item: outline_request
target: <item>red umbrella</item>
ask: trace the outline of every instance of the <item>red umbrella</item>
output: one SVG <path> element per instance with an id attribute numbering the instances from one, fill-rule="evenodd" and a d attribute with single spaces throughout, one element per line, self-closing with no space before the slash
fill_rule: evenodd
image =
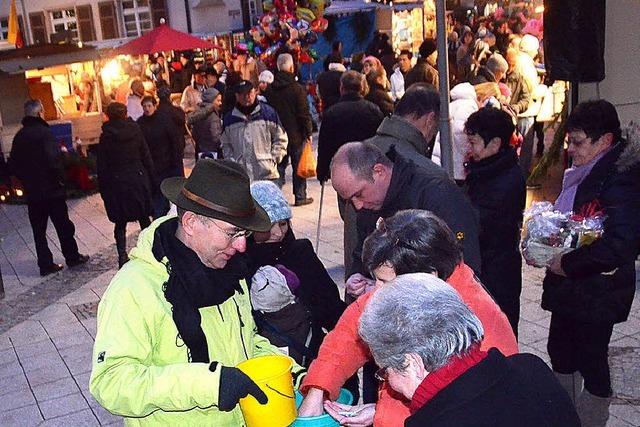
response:
<path id="1" fill-rule="evenodd" d="M 198 48 L 203 49 L 213 49 L 211 48 L 221 49 L 220 47 L 192 35 L 175 30 L 165 24 L 162 24 L 151 31 L 115 49 L 116 54 L 138 55 L 158 52 L 172 50 L 189 50 Z"/>

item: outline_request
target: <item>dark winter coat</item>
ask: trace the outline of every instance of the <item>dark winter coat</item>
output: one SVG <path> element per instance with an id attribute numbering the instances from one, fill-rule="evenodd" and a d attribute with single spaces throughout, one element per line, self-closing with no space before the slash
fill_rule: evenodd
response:
<path id="1" fill-rule="evenodd" d="M 466 196 L 459 187 L 449 179 L 445 179 L 418 166 L 411 161 L 404 158 L 392 149 L 386 154 L 393 162 L 393 170 L 390 185 L 381 209 L 377 211 L 363 209 L 357 212 L 356 222 L 358 234 L 358 242 L 353 254 L 354 263 L 349 274 L 357 273 L 366 274 L 362 265 L 362 248 L 365 238 L 375 229 L 378 218 L 388 218 L 400 210 L 411 209 L 429 210 L 442 219 L 446 223 L 463 246 L 464 262 L 469 266 L 480 276 L 481 267 L 479 243 L 478 239 L 479 227 L 477 214 Z"/>
<path id="2" fill-rule="evenodd" d="M 124 120 L 110 120 L 103 124 L 99 144 L 97 148 L 97 171 L 100 191 L 109 220 L 114 223 L 136 221 L 141 218 L 150 216 L 152 209 L 152 188 L 153 162 L 145 139 L 138 125 L 131 119 Z"/>
<path id="3" fill-rule="evenodd" d="M 300 280 L 300 286 L 296 292 L 302 303 L 309 309 L 314 323 L 328 330 L 332 330 L 346 307 L 345 303 L 341 300 L 337 286 L 316 254 L 311 243 L 308 239 L 296 239 L 290 227 L 282 242 L 274 243 L 250 243 L 247 248 L 246 254 L 249 261 L 251 276 L 260 266 L 282 264 L 297 275 Z"/>
<path id="4" fill-rule="evenodd" d="M 220 139 L 222 132 L 222 121 L 217 111 L 213 108 L 213 104 L 204 103 L 199 105 L 197 110 L 189 114 L 188 121 L 192 128 L 192 132 L 196 147 L 196 153 L 205 152 L 219 152 L 221 146 Z"/>
<path id="5" fill-rule="evenodd" d="M 170 102 L 161 99 L 157 107 L 157 111 L 165 114 L 171 117 L 172 120 L 178 134 L 178 138 L 181 149 L 180 152 L 180 156 L 182 159 L 184 155 L 185 141 L 185 126 L 186 120 L 184 111 L 179 107 L 174 105 Z"/>
<path id="6" fill-rule="evenodd" d="M 367 100 L 373 103 L 379 107 L 382 112 L 384 116 L 390 116 L 392 113 L 393 115 L 394 105 L 393 101 L 384 87 L 376 83 L 371 85 L 370 86 L 370 90 L 366 97 Z"/>
<path id="7" fill-rule="evenodd" d="M 405 76 L 405 91 L 408 90 L 411 85 L 415 83 L 427 83 L 433 85 L 437 89 L 439 84 L 438 71 L 425 60 L 427 59 L 419 58 L 416 64 Z"/>
<path id="8" fill-rule="evenodd" d="M 23 128 L 18 131 L 14 138 L 10 155 L 9 165 L 12 172 L 22 183 L 28 202 L 36 202 L 65 196 L 64 177 L 64 171 L 62 163 L 62 155 L 58 143 L 46 121 L 39 117 L 25 116 L 22 121 Z"/>
<path id="9" fill-rule="evenodd" d="M 173 171 L 183 164 L 183 159 L 181 145 L 178 135 L 178 131 L 170 117 L 161 112 L 157 111 L 150 116 L 143 115 L 137 121 L 146 141 L 153 160 L 154 167 L 154 171 L 158 179 L 165 178 L 171 175 L 171 171 Z"/>
<path id="10" fill-rule="evenodd" d="M 495 76 L 486 66 L 481 66 L 478 70 L 475 76 L 472 77 L 469 81 L 473 86 L 478 84 L 491 82 L 493 83 L 497 83 Z"/>
<path id="11" fill-rule="evenodd" d="M 469 369 L 440 391 L 414 414 L 405 421 L 405 427 L 514 427 L 579 427 L 580 422 L 574 407 L 567 394 L 562 388 L 547 365 L 539 358 L 531 354 L 518 354 L 506 357 L 496 349 L 491 349 L 485 359 Z"/>
<path id="12" fill-rule="evenodd" d="M 635 262 L 640 250 L 640 144 L 619 142 L 597 162 L 589 174 L 578 187 L 573 206 L 574 212 L 578 213 L 587 206 L 598 204 L 606 216 L 603 236 L 591 244 L 574 250 L 562 257 L 561 266 L 567 277 L 563 277 L 547 271 L 543 284 L 542 308 L 579 322 L 590 323 L 618 323 L 627 319 L 634 296 L 636 279 Z"/>
<path id="13" fill-rule="evenodd" d="M 323 111 L 325 112 L 340 100 L 340 80 L 343 73 L 341 71 L 329 70 L 323 72 L 318 75 L 317 80 L 318 92 L 322 102 Z"/>
<path id="14" fill-rule="evenodd" d="M 329 109 L 325 111 L 319 133 L 318 140 L 317 178 L 323 183 L 330 178 L 330 162 L 337 150 L 345 143 L 355 141 L 362 141 L 375 135 L 376 130 L 383 119 L 383 114 L 376 105 L 357 94 L 347 94 L 340 98 L 339 102 Z"/>
<path id="15" fill-rule="evenodd" d="M 434 163 L 427 155 L 427 149 L 428 143 L 421 132 L 414 126 L 399 116 L 392 116 L 384 119 L 377 130 L 375 136 L 366 141 L 375 145 L 386 153 L 393 147 L 402 157 L 409 159 L 417 165 L 424 169 L 431 175 L 437 176 L 440 179 L 451 180 L 444 169 Z"/>
<path id="16" fill-rule="evenodd" d="M 507 292 L 510 296 L 514 290 L 520 291 L 522 282 L 521 267 L 521 258 L 519 250 L 520 231 L 526 198 L 526 184 L 521 172 L 515 150 L 509 147 L 506 151 L 502 151 L 495 155 L 477 162 L 469 162 L 468 167 L 469 173 L 466 180 L 466 190 L 471 202 L 478 212 L 480 220 L 480 233 L 479 237 L 482 266 L 482 282 L 489 291 L 498 301 L 502 301 L 499 295 Z"/>
<path id="17" fill-rule="evenodd" d="M 312 133 L 313 127 L 309 106 L 306 98 L 307 94 L 303 86 L 296 82 L 293 74 L 281 71 L 279 71 L 275 74 L 274 81 L 265 92 L 268 102 L 276 111 L 287 134 L 289 146 L 296 147 L 300 146 Z"/>

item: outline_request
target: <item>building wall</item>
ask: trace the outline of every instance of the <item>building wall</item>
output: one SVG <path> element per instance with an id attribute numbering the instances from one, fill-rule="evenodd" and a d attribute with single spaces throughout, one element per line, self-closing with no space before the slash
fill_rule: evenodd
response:
<path id="1" fill-rule="evenodd" d="M 640 22 L 640 0 L 617 0 L 608 2 L 606 10 L 605 49 L 605 79 L 598 83 L 584 83 L 579 85 L 579 100 L 598 99 L 605 99 L 615 104 L 623 126 L 632 120 L 640 121 L 640 86 L 637 82 L 640 77 L 640 38 L 638 34 L 638 22 Z"/>

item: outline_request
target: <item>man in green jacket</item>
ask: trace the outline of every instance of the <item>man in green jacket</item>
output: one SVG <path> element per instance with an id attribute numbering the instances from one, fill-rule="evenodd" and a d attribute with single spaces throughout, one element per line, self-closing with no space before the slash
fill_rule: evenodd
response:
<path id="1" fill-rule="evenodd" d="M 93 355 L 90 391 L 100 404 L 111 412 L 124 417 L 127 425 L 238 426 L 245 424 L 237 401 L 250 394 L 261 403 L 266 403 L 267 397 L 252 380 L 234 366 L 248 359 L 263 355 L 278 354 L 278 349 L 256 333 L 241 256 L 234 256 L 246 250 L 246 236 L 253 231 L 267 231 L 272 227 L 268 215 L 251 197 L 248 177 L 240 166 L 230 161 L 205 159 L 199 161 L 188 179 L 178 177 L 165 179 L 161 186 L 162 193 L 178 207 L 178 217 L 161 217 L 140 234 L 138 245 L 130 252 L 130 260 L 114 277 L 99 306 L 97 335 Z M 294 378 L 302 369 L 294 364 Z"/>

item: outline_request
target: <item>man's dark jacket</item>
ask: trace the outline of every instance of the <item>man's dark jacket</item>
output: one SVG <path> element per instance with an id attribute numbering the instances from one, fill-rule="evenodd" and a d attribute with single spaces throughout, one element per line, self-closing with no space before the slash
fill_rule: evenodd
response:
<path id="1" fill-rule="evenodd" d="M 154 170 L 157 178 L 161 179 L 168 176 L 169 171 L 176 170 L 178 166 L 183 164 L 183 151 L 177 130 L 170 116 L 166 115 L 162 112 L 157 111 L 150 116 L 143 115 L 137 121 L 144 136 L 153 160 Z"/>
<path id="2" fill-rule="evenodd" d="M 405 91 L 409 89 L 410 86 L 416 83 L 427 83 L 433 85 L 437 90 L 439 83 L 438 71 L 425 60 L 427 59 L 419 58 L 416 64 L 405 76 Z"/>
<path id="3" fill-rule="evenodd" d="M 531 354 L 518 354 L 506 357 L 496 349 L 491 349 L 487 357 L 461 375 L 439 392 L 404 422 L 406 427 L 514 427 L 579 427 L 580 422 L 574 407 L 567 394 L 562 388 L 547 365 L 539 358 Z"/>
<path id="4" fill-rule="evenodd" d="M 421 132 L 413 125 L 401 117 L 394 115 L 384 119 L 378 128 L 375 136 L 366 141 L 375 145 L 386 154 L 393 147 L 396 152 L 406 159 L 410 160 L 417 165 L 426 170 L 427 173 L 442 179 L 451 180 L 445 170 L 433 162 L 427 155 L 427 147 L 428 143 Z"/>
<path id="5" fill-rule="evenodd" d="M 574 250 L 562 257 L 561 266 L 567 277 L 563 277 L 547 271 L 543 284 L 542 308 L 579 322 L 608 324 L 622 322 L 627 319 L 635 293 L 635 261 L 640 251 L 640 146 L 637 142 L 631 143 L 619 142 L 597 162 L 589 174 L 578 187 L 573 206 L 574 212 L 580 213 L 588 207 L 596 209 L 598 205 L 606 216 L 603 236 L 591 244 Z"/>
<path id="6" fill-rule="evenodd" d="M 293 74 L 281 71 L 278 71 L 275 76 L 274 81 L 265 92 L 268 103 L 275 109 L 286 132 L 290 146 L 298 147 L 312 134 L 313 127 L 305 90 L 300 84 L 296 82 Z"/>
<path id="7" fill-rule="evenodd" d="M 375 135 L 376 130 L 383 119 L 383 114 L 376 105 L 364 99 L 359 94 L 346 94 L 340 98 L 340 101 L 324 113 L 318 139 L 318 152 L 317 177 L 322 183 L 330 179 L 330 161 L 340 147 L 347 142 L 362 141 Z"/>
<path id="8" fill-rule="evenodd" d="M 185 141 L 185 125 L 186 119 L 184 111 L 179 107 L 173 105 L 170 101 L 161 99 L 156 110 L 171 117 L 173 123 L 177 132 L 179 142 L 181 149 L 179 154 L 181 159 L 184 155 Z"/>
<path id="9" fill-rule="evenodd" d="M 377 211 L 363 209 L 357 212 L 357 219 L 358 243 L 353 254 L 354 262 L 349 275 L 356 273 L 366 274 L 362 265 L 362 246 L 365 239 L 375 228 L 378 217 L 388 218 L 400 210 L 411 209 L 429 210 L 445 221 L 463 247 L 464 255 L 464 262 L 472 268 L 476 273 L 480 273 L 481 266 L 478 236 L 479 228 L 477 214 L 466 196 L 459 187 L 449 179 L 445 179 L 422 168 L 398 154 L 392 149 L 386 155 L 393 161 L 393 170 L 390 185 L 381 209 Z"/>
<path id="10" fill-rule="evenodd" d="M 23 126 L 14 137 L 9 163 L 12 173 L 16 175 L 24 187 L 28 202 L 36 202 L 65 196 L 64 175 L 60 150 L 57 142 L 46 121 L 39 117 L 25 116 L 22 121 Z"/>
<path id="11" fill-rule="evenodd" d="M 328 109 L 340 100 L 340 80 L 343 72 L 335 70 L 328 70 L 319 74 L 317 78 L 318 92 L 322 102 L 322 108 L 325 113 Z"/>
<path id="12" fill-rule="evenodd" d="M 478 162 L 469 162 L 468 167 L 469 172 L 466 179 L 467 194 L 479 214 L 480 222 L 480 233 L 479 237 L 482 266 L 482 282 L 495 298 L 511 322 L 517 323 L 517 310 L 512 317 L 501 303 L 503 301 L 517 301 L 515 308 L 519 307 L 519 296 L 522 284 L 521 265 L 521 256 L 519 251 L 520 231 L 526 198 L 526 185 L 519 166 L 516 151 L 510 148 Z"/>
<path id="13" fill-rule="evenodd" d="M 491 82 L 492 83 L 497 83 L 495 75 L 485 66 L 481 66 L 478 70 L 475 76 L 474 76 L 469 80 L 470 84 L 474 85 Z"/>

